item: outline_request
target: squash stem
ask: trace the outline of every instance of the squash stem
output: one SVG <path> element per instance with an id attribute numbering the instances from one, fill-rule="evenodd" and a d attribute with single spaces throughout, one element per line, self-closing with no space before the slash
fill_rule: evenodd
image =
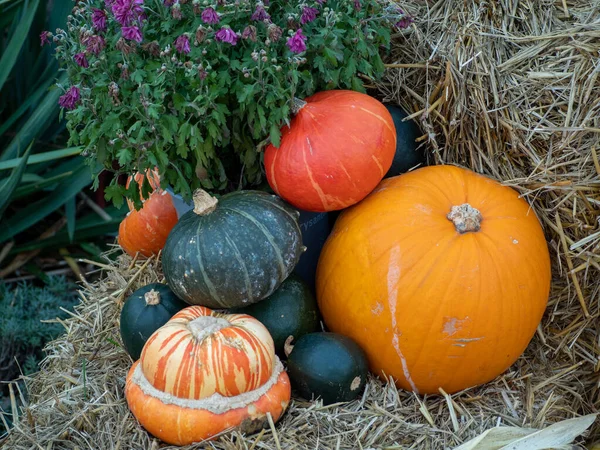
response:
<path id="1" fill-rule="evenodd" d="M 292 101 L 292 103 L 291 110 L 294 115 L 298 114 L 301 109 L 308 104 L 307 103 L 307 102 L 298 98 L 294 97 Z"/>
<path id="2" fill-rule="evenodd" d="M 218 200 L 202 189 L 199 189 L 194 192 L 193 198 L 194 208 L 194 212 L 199 215 L 207 215 L 213 212 L 216 208 Z"/>
<path id="3" fill-rule="evenodd" d="M 473 207 L 470 204 L 466 203 L 459 206 L 453 206 L 450 212 L 447 216 L 448 219 L 454 223 L 456 230 L 461 234 L 469 232 L 476 232 L 480 230 L 483 218 L 479 210 Z"/>
<path id="4" fill-rule="evenodd" d="M 157 305 L 160 303 L 160 293 L 153 289 L 143 295 L 146 302 L 146 305 L 152 306 Z"/>

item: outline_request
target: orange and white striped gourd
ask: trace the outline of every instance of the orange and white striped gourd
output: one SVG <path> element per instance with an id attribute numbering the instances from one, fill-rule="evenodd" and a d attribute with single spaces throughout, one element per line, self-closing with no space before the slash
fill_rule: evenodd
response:
<path id="1" fill-rule="evenodd" d="M 255 432 L 267 423 L 267 412 L 276 422 L 287 408 L 291 393 L 289 379 L 274 351 L 273 341 L 267 329 L 257 320 L 246 314 L 221 314 L 201 306 L 191 306 L 180 311 L 150 337 L 145 345 L 140 358 L 131 368 L 127 377 L 125 392 L 129 408 L 141 424 L 153 435 L 170 444 L 184 445 L 209 439 L 227 429 L 237 428 L 246 433 Z"/>

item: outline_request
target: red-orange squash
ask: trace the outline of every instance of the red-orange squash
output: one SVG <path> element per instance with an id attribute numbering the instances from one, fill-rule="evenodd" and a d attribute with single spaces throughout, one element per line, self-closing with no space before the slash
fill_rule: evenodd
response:
<path id="1" fill-rule="evenodd" d="M 160 181 L 157 171 L 147 171 L 147 177 L 153 190 L 148 199 L 143 199 L 143 207 L 139 210 L 135 210 L 132 202 L 128 199 L 128 204 L 130 211 L 120 224 L 119 228 L 118 243 L 129 255 L 133 256 L 137 253 L 147 257 L 158 253 L 164 246 L 169 233 L 178 220 L 178 214 L 170 194 L 160 188 Z M 143 181 L 143 174 L 137 173 L 134 178 L 141 188 Z M 130 185 L 131 177 L 126 184 Z"/>
<path id="2" fill-rule="evenodd" d="M 280 148 L 270 145 L 265 150 L 264 161 L 267 179 L 272 189 L 282 198 L 297 208 L 308 211 L 323 212 L 343 209 L 360 201 L 376 187 L 391 166 L 396 151 L 396 132 L 391 114 L 381 102 L 365 94 L 344 90 L 333 90 L 318 93 L 297 104 L 299 110 L 288 127 L 283 127 Z"/>
<path id="3" fill-rule="evenodd" d="M 317 270 L 317 298 L 325 323 L 332 331 L 350 336 L 366 351 L 372 372 L 393 377 L 400 387 L 419 393 L 439 393 L 439 387 L 450 393 L 488 382 L 506 370 L 524 351 L 540 322 L 548 300 L 551 276 L 549 252 L 542 229 L 533 209 L 512 189 L 471 171 L 451 166 L 432 166 L 384 180 L 365 200 L 341 214 L 321 254 Z"/>
<path id="4" fill-rule="evenodd" d="M 276 422 L 287 408 L 291 393 L 289 379 L 274 351 L 273 341 L 267 329 L 257 320 L 246 314 L 220 314 L 202 306 L 191 306 L 180 311 L 150 337 L 143 348 L 140 360 L 133 365 L 127 376 L 125 394 L 130 409 L 143 427 L 153 435 L 170 444 L 183 445 L 202 441 L 231 428 L 236 428 L 246 433 L 252 433 L 266 425 L 268 412 Z"/>

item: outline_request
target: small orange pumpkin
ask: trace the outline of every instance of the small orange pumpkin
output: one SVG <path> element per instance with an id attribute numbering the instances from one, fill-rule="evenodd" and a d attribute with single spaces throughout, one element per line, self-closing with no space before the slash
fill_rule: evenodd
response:
<path id="1" fill-rule="evenodd" d="M 243 432 L 252 433 L 266 425 L 268 412 L 276 422 L 287 408 L 291 393 L 289 379 L 274 351 L 273 341 L 267 329 L 257 320 L 246 314 L 221 314 L 200 306 L 191 306 L 180 311 L 150 337 L 143 348 L 140 359 L 132 366 L 127 377 L 125 395 L 130 409 L 141 424 L 153 435 L 170 444 L 185 445 L 207 439 L 235 426 Z"/>
<path id="2" fill-rule="evenodd" d="M 350 336 L 364 349 L 374 372 L 393 377 L 400 387 L 419 393 L 438 393 L 438 387 L 450 393 L 487 382 L 503 372 L 520 356 L 533 336 L 545 310 L 549 294 L 551 276 L 549 251 L 540 223 L 531 207 L 512 189 L 471 171 L 451 166 L 432 166 L 385 180 L 362 202 L 341 214 L 321 254 L 317 270 L 317 298 L 325 322 L 332 331 Z"/>
<path id="3" fill-rule="evenodd" d="M 331 90 L 318 93 L 294 105 L 298 111 L 289 126 L 283 127 L 280 148 L 270 144 L 265 151 L 264 162 L 268 182 L 275 193 L 294 206 L 302 210 L 320 212 L 338 210 L 351 206 L 364 198 L 376 187 L 391 166 L 396 150 L 396 131 L 391 114 L 383 104 L 369 95 L 349 90 Z"/>
<path id="4" fill-rule="evenodd" d="M 148 199 L 143 199 L 143 205 L 140 210 L 136 210 L 132 201 L 127 200 L 130 211 L 120 224 L 118 242 L 129 255 L 134 256 L 138 252 L 142 255 L 148 257 L 159 252 L 164 246 L 169 233 L 178 220 L 178 213 L 168 192 L 160 189 L 160 179 L 157 170 L 148 171 L 146 175 L 151 186 L 154 190 Z M 139 173 L 133 178 L 141 188 L 144 176 Z M 131 180 L 131 176 L 126 183 L 128 187 Z"/>

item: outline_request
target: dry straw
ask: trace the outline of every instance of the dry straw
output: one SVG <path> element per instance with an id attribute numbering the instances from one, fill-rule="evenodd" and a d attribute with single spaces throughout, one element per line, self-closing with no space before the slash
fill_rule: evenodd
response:
<path id="1" fill-rule="evenodd" d="M 245 439 L 236 433 L 191 448 L 246 449 L 443 449 L 455 447 L 496 425 L 541 428 L 563 420 L 595 412 L 600 408 L 600 224 L 600 78 L 600 2 L 559 0 L 443 0 L 436 2 L 397 2 L 416 18 L 414 25 L 396 36 L 386 79 L 376 87 L 383 100 L 401 103 L 424 128 L 423 142 L 432 162 L 463 165 L 513 186 L 529 201 L 545 228 L 552 254 L 554 279 L 549 305 L 541 326 L 526 352 L 506 373 L 487 385 L 458 394 L 421 398 L 372 379 L 361 399 L 350 404 L 327 406 L 295 400 L 281 422 Z M 1 444 L 10 449 L 155 449 L 163 446 L 144 431 L 128 411 L 123 395 L 125 375 L 132 362 L 119 345 L 118 317 L 124 296 L 145 283 L 163 280 L 157 260 L 133 261 L 123 255 L 117 264 L 107 263 L 101 283 L 82 287 L 82 302 L 71 319 L 63 322 L 67 334 L 48 345 L 48 354 L 40 373 L 27 380 L 28 399 L 12 434 Z M 600 436 L 598 422 L 585 434 L 590 441 Z"/>

